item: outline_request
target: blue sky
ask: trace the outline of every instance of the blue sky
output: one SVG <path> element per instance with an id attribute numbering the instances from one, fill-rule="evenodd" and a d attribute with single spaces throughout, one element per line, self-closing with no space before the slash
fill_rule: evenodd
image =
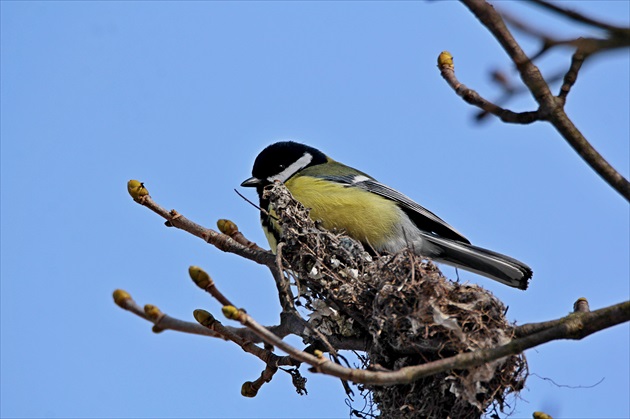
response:
<path id="1" fill-rule="evenodd" d="M 509 318 L 520 323 L 548 320 L 567 314 L 578 297 L 588 297 L 593 310 L 629 299 L 629 205 L 591 171 L 550 126 L 541 123 L 528 126 L 506 125 L 493 121 L 478 126 L 472 120 L 473 110 L 449 89 L 436 68 L 436 58 L 443 49 L 453 53 L 459 80 L 491 99 L 499 94 L 488 78 L 490 68 L 511 69 L 499 45 L 463 6 L 455 2 L 17 2 L 1 1 L 1 417 L 348 417 L 342 386 L 333 378 L 307 373 L 309 396 L 297 396 L 286 374 L 278 374 L 253 400 L 240 397 L 241 383 L 257 378 L 264 365 L 227 342 L 169 332 L 153 335 L 148 324 L 113 305 L 111 291 L 126 288 L 139 304 L 154 303 L 170 315 L 190 320 L 196 307 L 219 313 L 219 304 L 195 288 L 187 276 L 188 265 L 204 266 L 225 294 L 264 324 L 277 323 L 279 309 L 271 278 L 264 268 L 223 253 L 182 232 L 163 227 L 162 220 L 129 199 L 125 183 L 131 178 L 144 181 L 156 201 L 212 228 L 219 217 L 233 219 L 250 239 L 264 243 L 256 211 L 232 191 L 249 175 L 255 154 L 272 141 L 289 138 L 306 142 L 404 192 L 445 219 L 475 243 L 521 259 L 535 270 L 530 289 L 524 293 L 462 271 L 459 277 L 488 287 L 509 306 Z M 627 323 L 579 341 L 558 341 L 526 352 L 533 375 L 515 406 L 515 417 L 529 417 L 539 409 L 558 417 L 630 417 L 630 327 Z M 627 52 L 604 55 L 585 66 L 567 104 L 568 113 L 594 146 L 625 176 L 629 175 L 630 60 Z M 528 6 L 505 2 L 499 5 L 561 37 L 582 35 L 584 28 L 553 19 Z M 565 4 L 619 24 L 629 24 L 629 1 L 580 1 Z M 549 73 L 568 65 L 567 51 L 558 50 L 539 63 Z M 533 110 L 533 100 L 525 94 L 509 105 L 516 110 Z M 521 36 L 525 49 L 534 51 L 537 44 Z M 598 385 L 591 388 L 557 387 L 540 376 L 571 387 Z"/>

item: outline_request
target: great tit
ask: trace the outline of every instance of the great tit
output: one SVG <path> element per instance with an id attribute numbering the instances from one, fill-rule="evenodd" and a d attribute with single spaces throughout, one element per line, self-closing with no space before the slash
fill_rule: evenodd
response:
<path id="1" fill-rule="evenodd" d="M 256 157 L 252 172 L 252 177 L 241 183 L 242 187 L 256 187 L 260 200 L 260 209 L 269 210 L 269 201 L 263 198 L 263 188 L 276 181 L 283 182 L 295 199 L 310 209 L 310 217 L 320 222 L 325 229 L 343 231 L 351 237 L 359 241 L 369 250 L 391 253 L 410 247 L 418 255 L 485 276 L 515 288 L 526 289 L 533 272 L 526 264 L 512 258 L 486 249 L 471 245 L 469 240 L 439 217 L 399 192 L 377 181 L 365 173 L 335 161 L 315 148 L 292 141 L 282 141 L 268 146 Z M 261 221 L 270 245 L 274 253 L 280 236 L 277 225 L 267 212 L 261 212 Z"/>

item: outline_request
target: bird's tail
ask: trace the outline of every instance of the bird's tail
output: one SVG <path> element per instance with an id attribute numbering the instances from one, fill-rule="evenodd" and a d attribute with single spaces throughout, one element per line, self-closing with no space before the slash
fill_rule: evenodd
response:
<path id="1" fill-rule="evenodd" d="M 440 262 L 473 272 L 513 287 L 523 290 L 527 289 L 528 283 L 533 274 L 531 268 L 516 259 L 482 248 L 461 242 L 429 235 L 423 235 L 424 241 L 431 244 L 431 258 L 437 262 Z"/>

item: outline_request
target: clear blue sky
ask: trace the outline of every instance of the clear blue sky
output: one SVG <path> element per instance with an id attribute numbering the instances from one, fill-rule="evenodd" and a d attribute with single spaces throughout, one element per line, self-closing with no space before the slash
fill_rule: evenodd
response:
<path id="1" fill-rule="evenodd" d="M 220 217 L 234 219 L 249 238 L 264 244 L 256 211 L 232 191 L 250 174 L 252 160 L 264 146 L 279 139 L 295 139 L 315 145 L 334 158 L 361 169 L 416 199 L 478 244 L 520 258 L 535 270 L 531 288 L 525 293 L 461 271 L 460 277 L 487 286 L 509 306 L 509 317 L 520 324 L 557 318 L 568 313 L 577 297 L 588 297 L 593 310 L 629 299 L 629 205 L 590 170 L 548 124 L 527 126 L 472 123 L 473 110 L 449 89 L 436 70 L 436 56 L 444 49 L 453 53 L 459 80 L 492 99 L 498 94 L 487 77 L 490 68 L 510 68 L 498 44 L 464 7 L 455 2 L 234 2 L 1 2 L 1 417 L 348 417 L 343 391 L 337 379 L 307 373 L 309 396 L 297 396 L 286 374 L 278 374 L 253 400 L 240 397 L 240 385 L 259 376 L 263 363 L 226 342 L 171 332 L 153 335 L 149 324 L 114 306 L 110 295 L 115 288 L 126 288 L 140 304 L 154 303 L 167 313 L 190 321 L 196 307 L 219 313 L 219 304 L 195 288 L 187 276 L 188 265 L 200 265 L 212 274 L 222 291 L 264 324 L 277 323 L 279 309 L 271 278 L 264 268 L 219 251 L 182 232 L 165 228 L 161 219 L 131 201 L 126 191 L 127 179 L 144 180 L 155 200 L 211 228 Z M 531 372 L 566 386 L 596 386 L 592 388 L 559 387 L 533 375 L 515 406 L 515 417 L 528 417 L 537 409 L 559 417 L 629 417 L 629 325 L 625 324 L 579 341 L 556 342 L 527 351 Z M 566 106 L 570 115 L 594 145 L 626 178 L 629 174 L 630 59 L 627 51 L 596 59 L 584 68 Z M 583 34 L 580 28 L 546 17 L 527 5 L 501 2 L 504 7 L 562 37 Z M 580 10 L 627 26 L 630 5 L 627 1 L 570 2 Z M 540 63 L 547 72 L 566 67 L 570 59 L 558 50 Z M 527 94 L 511 104 L 515 110 L 533 110 L 533 102 Z M 523 37 L 526 50 L 533 51 L 536 45 Z"/>

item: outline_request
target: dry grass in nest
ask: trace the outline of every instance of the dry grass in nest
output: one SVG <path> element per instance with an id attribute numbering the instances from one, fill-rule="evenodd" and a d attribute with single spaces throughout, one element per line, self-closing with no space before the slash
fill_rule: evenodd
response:
<path id="1" fill-rule="evenodd" d="M 505 318 L 506 307 L 488 291 L 474 284 L 461 284 L 446 280 L 434 264 L 407 251 L 392 255 L 372 256 L 357 242 L 341 234 L 320 229 L 308 216 L 308 210 L 294 200 L 283 185 L 272 185 L 267 193 L 276 210 L 283 233 L 282 254 L 287 274 L 293 278 L 298 286 L 300 300 L 310 312 L 310 322 L 326 336 L 367 338 L 370 343 L 366 349 L 368 368 L 376 367 L 395 370 L 405 366 L 416 365 L 484 348 L 491 348 L 508 342 L 513 336 L 513 327 Z M 407 385 L 368 387 L 382 417 L 393 418 L 478 417 L 489 410 L 504 411 L 508 394 L 516 395 L 523 388 L 527 372 L 527 365 L 523 354 L 504 358 L 473 368 L 434 375 Z"/>

